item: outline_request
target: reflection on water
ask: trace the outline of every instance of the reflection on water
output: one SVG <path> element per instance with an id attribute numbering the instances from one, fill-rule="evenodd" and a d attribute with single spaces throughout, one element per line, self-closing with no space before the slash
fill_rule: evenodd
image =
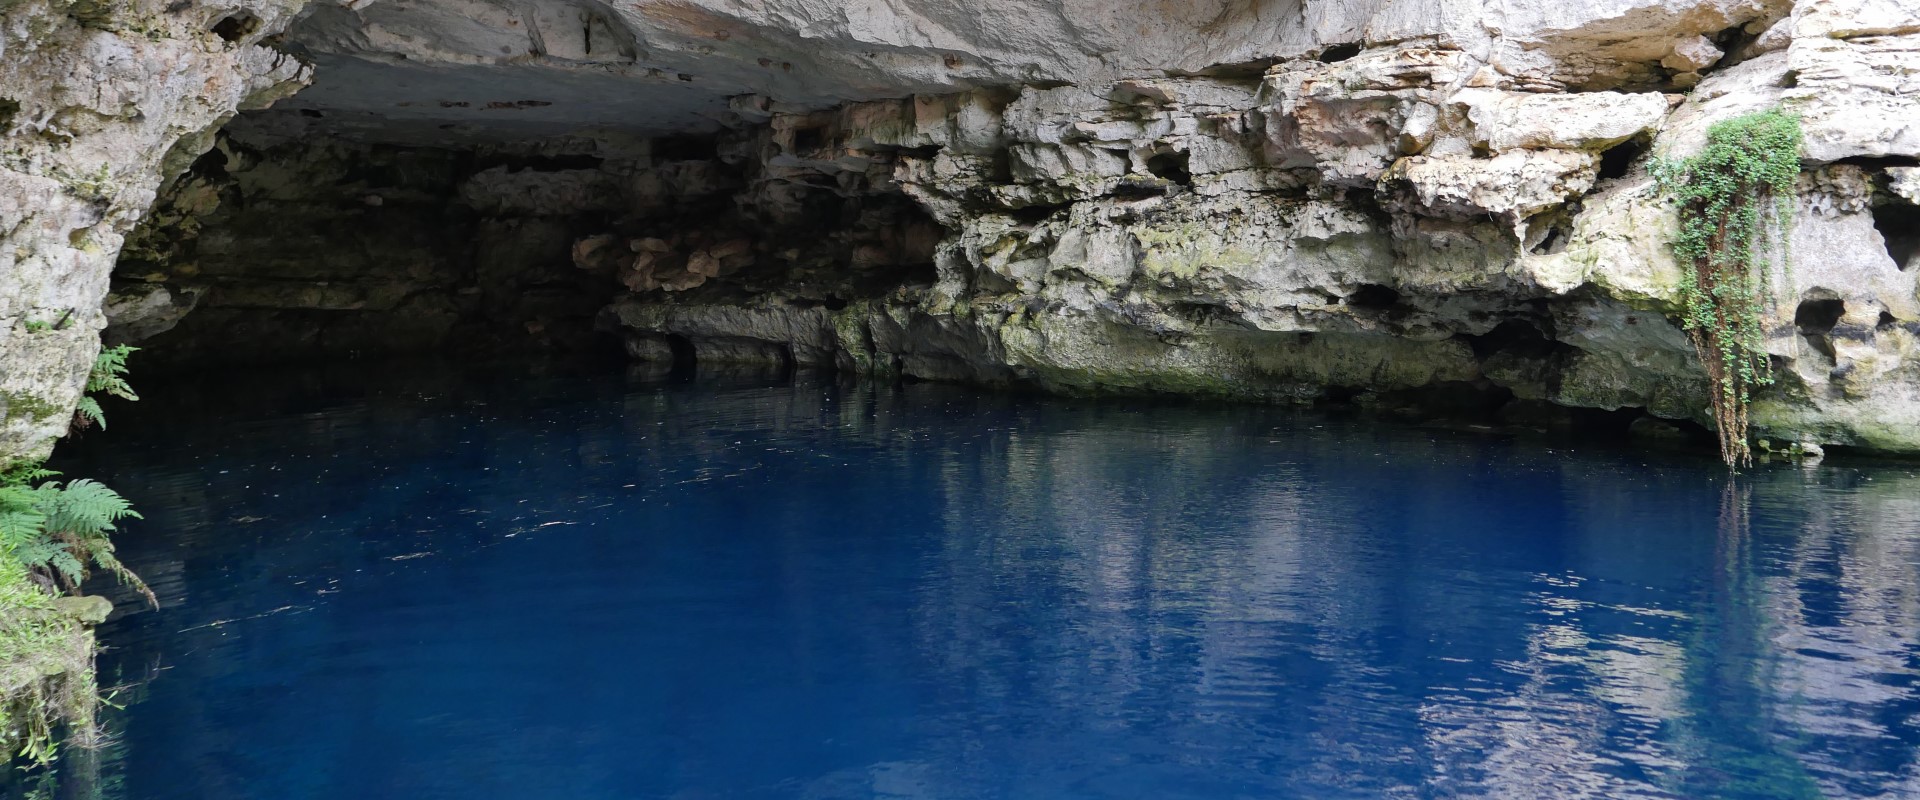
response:
<path id="1" fill-rule="evenodd" d="M 688 383 L 588 371 L 517 375 L 398 370 L 390 374 L 252 376 L 221 385 L 154 387 L 146 404 L 116 411 L 114 434 L 82 444 L 71 470 L 104 476 L 149 512 L 123 549 L 166 606 L 108 623 L 105 681 L 134 679 L 116 747 L 68 763 L 67 796 L 150 798 L 676 797 L 1885 798 L 1920 796 L 1920 477 L 1893 467 L 1762 468 L 1732 487 L 1714 461 L 1358 424 L 1264 408 L 1017 399 L 918 385 L 901 391 L 738 377 Z"/>

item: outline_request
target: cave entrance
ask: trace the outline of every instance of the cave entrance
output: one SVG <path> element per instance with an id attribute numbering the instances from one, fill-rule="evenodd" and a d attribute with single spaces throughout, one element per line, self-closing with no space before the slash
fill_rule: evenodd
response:
<path id="1" fill-rule="evenodd" d="M 107 340 L 143 347 L 142 366 L 193 366 L 341 360 L 436 353 L 466 359 L 541 353 L 619 353 L 625 342 L 604 311 L 630 298 L 680 308 L 765 303 L 834 309 L 933 278 L 933 249 L 944 231 L 891 183 L 840 171 L 785 168 L 774 174 L 760 158 L 742 157 L 765 128 L 740 128 L 650 136 L 535 136 L 518 140 L 510 131 L 437 132 L 417 126 L 342 125 L 331 109 L 289 108 L 242 114 L 218 134 L 213 147 L 166 187 L 144 224 L 129 238 L 115 273 Z M 660 329 L 688 353 L 699 332 Z"/>
<path id="2" fill-rule="evenodd" d="M 519 158 L 509 151 L 427 146 L 327 134 L 325 113 L 241 115 L 219 134 L 213 147 L 165 189 L 146 221 L 129 239 L 115 271 L 106 339 L 141 346 L 143 364 L 221 364 L 353 359 L 424 353 L 473 355 L 605 351 L 619 344 L 594 331 L 593 318 L 611 295 L 612 277 L 576 267 L 572 254 L 576 241 L 603 231 L 622 203 L 619 187 L 598 158 L 566 154 Z"/>
<path id="3" fill-rule="evenodd" d="M 242 111 L 212 137 L 187 139 L 191 166 L 168 182 L 124 247 L 114 274 L 106 340 L 142 346 L 141 367 L 345 360 L 420 354 L 471 359 L 537 353 L 620 353 L 635 332 L 672 343 L 666 363 L 713 362 L 754 353 L 800 354 L 807 364 L 836 363 L 828 343 L 791 341 L 781 324 L 716 330 L 714 319 L 745 308 L 840 310 L 934 280 L 934 249 L 946 232 L 893 182 L 893 163 L 911 143 L 862 140 L 837 95 L 772 99 L 791 65 L 739 48 L 688 55 L 648 45 L 647 19 L 601 0 L 510 1 L 482 22 L 466 6 L 431 1 L 396 5 L 314 4 L 286 20 L 239 9 L 206 19 L 208 33 L 233 47 L 265 44 L 312 67 L 311 81 L 265 108 Z M 612 311 L 637 305 L 675 310 L 637 322 Z M 417 32 L 450 30 L 459 29 L 424 52 Z M 766 347 L 734 346 L 764 336 Z M 13 107 L 0 97 L 0 122 Z"/>
<path id="4" fill-rule="evenodd" d="M 1832 333 L 1845 313 L 1844 301 L 1835 297 L 1819 296 L 1805 298 L 1796 308 L 1794 324 L 1803 341 L 1830 365 L 1837 362 L 1837 352 L 1832 342 Z"/>

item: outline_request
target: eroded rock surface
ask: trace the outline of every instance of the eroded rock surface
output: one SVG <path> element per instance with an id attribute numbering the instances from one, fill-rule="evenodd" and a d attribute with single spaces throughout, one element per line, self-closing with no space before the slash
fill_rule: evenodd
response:
<path id="1" fill-rule="evenodd" d="M 218 149 L 168 188 L 117 277 L 114 336 L 187 351 L 252 333 L 264 358 L 290 340 L 319 353 L 442 347 L 490 324 L 543 342 L 583 328 L 592 309 L 639 360 L 818 365 L 919 378 L 1036 385 L 1056 390 L 1200 393 L 1269 400 L 1464 403 L 1532 424 L 1566 408 L 1621 410 L 1705 424 L 1706 393 L 1695 354 L 1675 322 L 1680 271 L 1666 250 L 1675 222 L 1646 172 L 1649 155 L 1692 153 L 1714 121 L 1779 104 L 1806 121 L 1805 167 L 1770 345 L 1783 380 L 1755 404 L 1760 436 L 1920 453 L 1920 315 L 1912 272 L 1920 247 L 1920 91 L 1911 68 L 1920 30 L 1911 4 L 1873 0 L 1621 0 L 1575 3 L 1263 1 L 1121 4 L 1050 0 L 855 3 L 616 0 L 332 0 L 249 12 L 281 49 L 313 65 L 313 87 L 233 126 Z M 199 67 L 238 102 L 305 74 L 286 57 L 211 33 Z M 91 345 L 112 238 L 60 276 L 83 290 L 62 301 L 95 320 L 61 355 L 32 359 L 72 387 Z M 135 163 L 143 186 L 120 205 L 120 232 L 167 176 L 207 149 L 219 111 L 178 126 L 182 157 Z M 49 433 L 72 388 L 50 394 L 42 423 L 7 422 L 17 442 Z M 72 61 L 80 41 L 31 33 L 17 40 Z"/>
<path id="2" fill-rule="evenodd" d="M 21 0 L 0 5 L 0 464 L 18 457 L 44 456 L 56 436 L 64 433 L 98 348 L 108 279 L 123 238 L 152 203 L 164 177 L 185 167 L 237 109 L 260 106 L 299 87 L 310 74 L 295 58 L 256 43 L 289 20 L 301 4 L 298 0 L 242 0 L 213 7 L 148 0 Z"/>
<path id="3" fill-rule="evenodd" d="M 1338 58 L 1284 59 L 1257 77 L 1162 76 L 1025 88 L 1012 98 L 989 91 L 847 107 L 815 137 L 833 142 L 826 155 L 782 154 L 818 166 L 840 157 L 895 159 L 895 180 L 953 232 L 939 248 L 937 285 L 827 314 L 767 297 L 713 308 L 665 291 L 635 293 L 613 311 L 638 336 L 801 342 L 780 356 L 937 378 L 1031 382 L 1059 390 L 1143 390 L 1301 400 L 1335 396 L 1380 403 L 1444 389 L 1498 405 L 1514 420 L 1537 416 L 1538 404 L 1645 412 L 1705 424 L 1706 390 L 1691 346 L 1677 326 L 1679 268 L 1666 250 L 1674 223 L 1645 170 L 1647 152 L 1690 153 L 1713 121 L 1779 104 L 1804 116 L 1810 142 L 1792 230 L 1793 267 L 1780 276 L 1772 350 L 1782 379 L 1756 406 L 1759 436 L 1896 451 L 1920 451 L 1920 409 L 1911 375 L 1916 322 L 1910 162 L 1920 151 L 1902 138 L 1920 125 L 1909 74 L 1877 60 L 1920 42 L 1902 19 L 1880 20 L 1875 9 L 1813 2 L 1791 12 L 1785 6 L 1688 6 L 1724 28 L 1714 37 L 1672 29 L 1669 49 L 1588 49 L 1550 63 L 1496 41 L 1484 49 L 1443 38 L 1362 48 Z"/>

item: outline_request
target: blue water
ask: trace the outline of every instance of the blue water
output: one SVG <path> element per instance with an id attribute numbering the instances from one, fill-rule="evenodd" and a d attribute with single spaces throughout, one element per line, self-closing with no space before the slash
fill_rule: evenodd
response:
<path id="1" fill-rule="evenodd" d="M 1896 798 L 1920 793 L 1920 476 L 1899 465 L 1762 466 L 1734 488 L 1710 458 L 1344 420 L 1272 408 L 1020 398 L 923 385 L 894 389 L 736 375 L 691 382 L 582 369 L 472 371 L 366 367 L 345 373 L 263 374 L 145 388 L 146 403 L 109 408 L 114 426 L 69 450 L 67 469 L 108 479 L 148 513 L 124 536 L 123 555 L 164 599 L 159 612 L 134 608 L 103 627 L 105 682 L 122 683 L 116 745 L 70 763 L 71 780 L 123 798 L 1575 798 Z"/>

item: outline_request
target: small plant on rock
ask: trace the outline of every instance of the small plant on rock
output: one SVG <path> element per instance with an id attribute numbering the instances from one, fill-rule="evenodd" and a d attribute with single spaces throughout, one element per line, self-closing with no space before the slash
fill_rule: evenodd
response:
<path id="1" fill-rule="evenodd" d="M 92 638 L 85 635 L 78 621 L 58 609 L 55 595 L 36 585 L 25 566 L 0 549 L 0 746 L 0 762 L 18 757 L 30 765 L 43 765 L 55 759 L 55 725 L 63 723 L 84 737 L 91 727 L 98 695 L 93 670 Z"/>
<path id="2" fill-rule="evenodd" d="M 55 757 L 55 723 L 65 724 L 69 735 L 87 742 L 93 735 L 94 710 L 98 702 L 93 666 L 93 640 L 80 626 L 80 621 L 59 607 L 58 594 L 76 589 L 92 567 L 111 571 L 157 606 L 153 592 L 117 559 L 109 535 L 121 519 L 139 517 L 120 494 L 91 480 L 53 481 L 54 473 L 35 464 L 17 464 L 0 469 L 0 743 L 14 751 L 0 757 L 20 756 L 29 764 L 45 765 Z"/>
<path id="3" fill-rule="evenodd" d="M 93 639 L 82 624 L 99 620 L 62 607 L 58 595 L 76 591 L 92 569 L 111 571 L 157 607 L 157 599 L 149 587 L 118 560 L 110 535 L 124 518 L 140 518 L 123 496 L 97 481 L 82 479 L 63 482 L 37 462 L 0 464 L 0 746 L 29 763 L 43 765 L 55 758 L 55 726 L 59 723 L 74 742 L 97 741 L 93 715 L 99 702 L 93 666 Z M 103 350 L 97 357 L 85 388 L 88 393 L 103 393 L 132 400 L 138 399 L 125 379 L 127 357 L 135 349 L 124 345 Z M 74 429 L 105 422 L 96 399 L 85 396 L 75 414 Z"/>
<path id="4" fill-rule="evenodd" d="M 1776 109 L 1747 114 L 1718 122 L 1709 128 L 1706 147 L 1698 154 L 1684 159 L 1657 159 L 1652 170 L 1659 187 L 1679 209 L 1680 229 L 1671 249 L 1682 266 L 1683 329 L 1687 331 L 1711 383 L 1710 398 L 1724 460 L 1733 467 L 1750 463 L 1749 408 L 1753 391 L 1774 381 L 1765 347 L 1765 319 L 1773 292 L 1772 269 L 1791 269 L 1787 244 L 1802 137 L 1798 118 Z"/>
<path id="5" fill-rule="evenodd" d="M 107 486 L 84 478 L 63 483 L 51 479 L 58 474 L 32 464 L 0 470 L 0 551 L 25 566 L 36 581 L 52 589 L 75 590 L 93 567 L 107 570 L 139 591 L 151 603 L 158 604 L 149 587 L 118 560 L 110 536 L 121 519 L 140 518 L 126 499 Z"/>
<path id="6" fill-rule="evenodd" d="M 85 393 L 77 405 L 73 422 L 71 426 L 74 430 L 83 430 L 90 426 L 106 427 L 104 413 L 97 399 L 91 395 L 102 393 L 136 402 L 139 398 L 125 379 L 127 357 L 138 349 L 124 344 L 102 349 L 96 359 L 85 388 Z"/>

